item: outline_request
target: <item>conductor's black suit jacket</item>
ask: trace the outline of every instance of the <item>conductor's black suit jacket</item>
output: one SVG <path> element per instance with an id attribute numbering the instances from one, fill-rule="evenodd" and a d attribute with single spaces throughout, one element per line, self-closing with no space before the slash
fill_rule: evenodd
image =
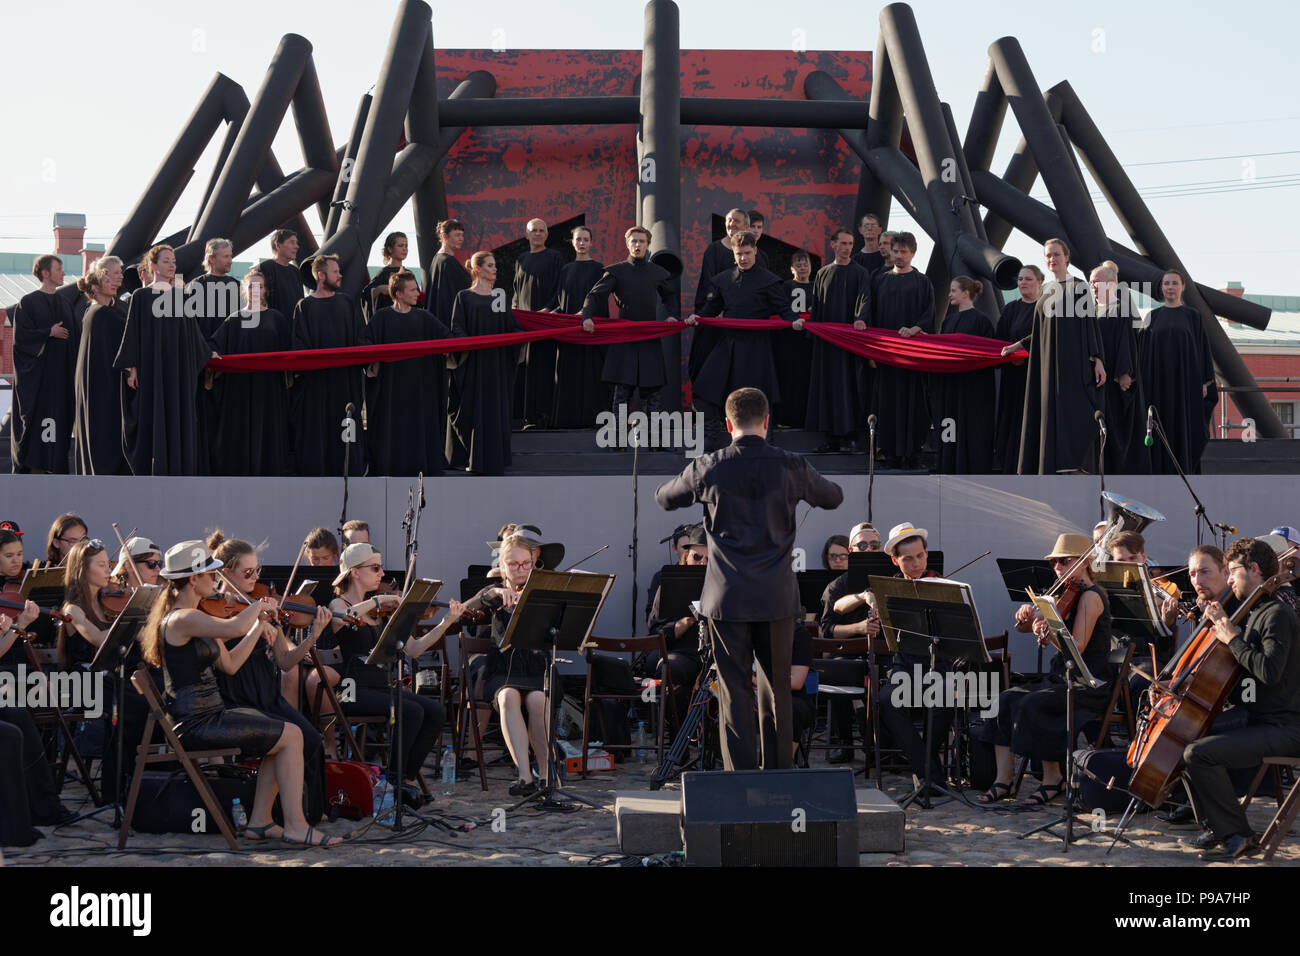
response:
<path id="1" fill-rule="evenodd" d="M 657 488 L 656 500 L 665 511 L 703 503 L 709 558 L 701 601 L 703 615 L 716 620 L 745 622 L 778 620 L 792 617 L 798 604 L 797 580 L 791 565 L 796 530 L 795 509 L 801 499 L 817 507 L 835 509 L 843 501 L 843 489 L 820 475 L 804 458 L 772 446 L 761 436 L 742 436 L 718 451 L 695 459 L 682 474 Z"/>

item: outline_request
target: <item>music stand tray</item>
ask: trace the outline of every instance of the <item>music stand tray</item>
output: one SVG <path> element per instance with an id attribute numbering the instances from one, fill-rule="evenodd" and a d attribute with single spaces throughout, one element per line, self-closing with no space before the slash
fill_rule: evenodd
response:
<path id="1" fill-rule="evenodd" d="M 1028 588 L 1040 593 L 1048 591 L 1058 580 L 1050 563 L 1045 560 L 1033 559 L 997 558 L 996 562 L 1010 598 L 1013 602 L 1024 603 Z"/>
<path id="2" fill-rule="evenodd" d="M 1153 643 L 1159 638 L 1170 637 L 1171 631 L 1165 624 L 1155 601 L 1154 588 L 1148 567 L 1137 563 L 1112 561 L 1106 563 L 1093 579 L 1107 593 L 1111 606 L 1112 623 L 1119 632 L 1131 637 L 1144 636 Z"/>
<path id="3" fill-rule="evenodd" d="M 822 611 L 822 597 L 829 585 L 844 573 L 831 570 L 816 569 L 796 572 L 801 606 L 805 613 L 811 613 L 820 618 Z"/>
<path id="4" fill-rule="evenodd" d="M 669 620 L 678 620 L 684 617 L 695 617 L 690 605 L 700 600 L 702 593 L 706 571 L 706 567 L 697 565 L 693 566 L 666 565 L 661 569 L 659 611 L 662 618 Z"/>
<path id="5" fill-rule="evenodd" d="M 554 671 L 560 649 L 577 651 L 584 648 L 615 580 L 615 575 L 534 570 L 520 595 L 501 645 L 502 651 L 509 647 L 546 651 L 550 659 L 544 677 L 547 723 L 547 777 L 538 790 L 518 803 L 516 807 L 536 801 L 539 809 L 569 809 L 556 800 L 578 801 L 599 809 L 598 804 L 564 790 L 558 784 L 558 762 L 555 756 Z"/>

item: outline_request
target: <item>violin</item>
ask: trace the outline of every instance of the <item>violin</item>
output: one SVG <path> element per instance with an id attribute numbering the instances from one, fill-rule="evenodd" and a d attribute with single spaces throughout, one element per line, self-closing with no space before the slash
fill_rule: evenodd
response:
<path id="1" fill-rule="evenodd" d="M 25 609 L 26 603 L 20 596 L 10 599 L 10 592 L 6 589 L 4 596 L 0 596 L 0 612 L 14 612 L 11 616 L 15 618 Z M 71 616 L 56 609 L 38 608 L 39 613 L 66 624 L 72 622 Z"/>
<path id="2" fill-rule="evenodd" d="M 294 629 L 309 628 L 313 625 L 319 606 L 311 596 L 304 594 L 286 596 L 280 605 L 280 620 L 286 626 Z M 337 612 L 329 609 L 333 620 L 352 626 L 358 626 L 363 623 L 358 616 L 345 612 Z"/>
<path id="3" fill-rule="evenodd" d="M 98 597 L 99 603 L 105 614 L 108 621 L 113 621 L 125 608 L 133 596 L 135 589 L 131 587 L 111 584 L 99 590 Z"/>
<path id="4" fill-rule="evenodd" d="M 252 599 L 241 599 L 224 592 L 218 591 L 207 597 L 203 598 L 199 601 L 198 609 L 209 615 L 221 619 L 230 619 L 241 613 L 253 603 Z"/>

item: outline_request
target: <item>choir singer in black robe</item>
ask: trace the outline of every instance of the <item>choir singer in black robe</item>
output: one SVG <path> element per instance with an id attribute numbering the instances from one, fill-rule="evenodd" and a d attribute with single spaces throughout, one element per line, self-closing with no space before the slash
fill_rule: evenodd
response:
<path id="1" fill-rule="evenodd" d="M 295 231 L 285 228 L 277 230 L 273 235 L 271 242 L 273 257 L 258 264 L 257 269 L 264 277 L 267 308 L 278 311 L 285 316 L 292 316 L 297 303 L 305 296 L 307 289 L 302 274 L 295 261 L 298 255 L 299 241 Z"/>
<path id="2" fill-rule="evenodd" d="M 74 462 L 78 474 L 127 475 L 131 473 L 122 449 L 124 379 L 121 372 L 112 366 L 122 340 L 126 319 L 117 297 L 123 276 L 122 260 L 115 256 L 107 256 L 96 261 L 89 272 L 79 282 L 79 287 L 91 302 L 81 320 L 75 378 Z"/>
<path id="3" fill-rule="evenodd" d="M 725 236 L 709 244 L 705 251 L 695 294 L 693 311 L 697 314 L 702 310 L 709 293 L 713 276 L 725 271 L 734 265 L 734 253 L 732 239 L 749 228 L 749 213 L 745 210 L 736 208 L 729 211 L 724 220 Z M 707 327 L 693 329 L 688 366 L 688 372 L 691 380 L 697 376 L 712 349 L 724 336 L 724 331 Z"/>
<path id="4" fill-rule="evenodd" d="M 409 243 L 406 234 L 401 232 L 391 232 L 385 238 L 382 250 L 384 265 L 363 289 L 359 298 L 364 320 L 369 323 L 376 312 L 393 304 L 389 289 L 389 284 L 392 277 L 401 271 L 405 271 L 404 260 L 408 257 Z M 423 306 L 425 302 L 425 294 L 419 290 L 417 279 L 417 305 Z"/>
<path id="5" fill-rule="evenodd" d="M 469 287 L 471 281 L 468 273 L 457 257 L 464 244 L 465 228 L 461 221 L 454 219 L 438 222 L 438 232 L 440 239 L 440 248 L 432 259 L 425 307 L 446 325 L 450 325 L 452 308 L 456 295 L 461 291 Z"/>
<path id="6" fill-rule="evenodd" d="M 996 455 L 1003 474 L 1016 474 L 1018 467 L 1026 382 L 1026 366 L 1022 360 L 999 368 L 998 415 L 995 436 Z M 1017 347 L 1028 344 L 1031 333 L 1034 309 L 1041 292 L 1044 275 L 1038 267 L 1031 264 L 1022 267 L 1018 274 L 1017 285 L 1021 297 L 1004 305 L 997 323 L 995 337 Z"/>
<path id="7" fill-rule="evenodd" d="M 35 259 L 32 272 L 41 283 L 41 288 L 22 297 L 12 314 L 14 378 L 11 418 L 11 458 L 13 473 L 66 473 L 74 420 L 74 373 L 78 348 L 74 312 L 67 298 L 56 294 L 64 278 L 62 260 L 48 253 Z"/>
<path id="8" fill-rule="evenodd" d="M 367 434 L 371 475 L 413 476 L 418 474 L 439 475 L 443 472 L 444 450 L 443 424 L 445 413 L 443 402 L 446 356 L 438 354 L 400 361 L 375 363 L 374 386 L 367 399 Z M 388 293 L 392 306 L 378 310 L 369 322 L 370 343 L 377 345 L 448 338 L 449 330 L 435 315 L 415 305 L 420 293 L 414 274 L 401 270 L 390 279 Z"/>
<path id="9" fill-rule="evenodd" d="M 995 419 L 995 369 L 988 368 L 963 372 L 931 375 L 931 399 L 935 428 L 939 434 L 937 472 L 947 474 L 988 474 L 991 470 Z M 982 291 L 982 283 L 967 276 L 956 276 L 950 284 L 949 303 L 957 309 L 945 317 L 940 332 L 944 334 L 964 334 L 993 339 L 994 328 L 991 320 L 975 308 L 974 303 Z"/>
<path id="10" fill-rule="evenodd" d="M 211 438 L 210 461 L 212 474 L 236 476 L 280 476 L 294 473 L 289 427 L 288 375 L 281 371 L 247 373 L 216 373 L 211 392 L 218 413 Z M 256 268 L 245 275 L 242 285 L 242 306 L 226 318 L 213 334 L 212 345 L 222 355 L 285 351 L 294 349 L 290 319 L 274 309 L 266 308 L 265 279 Z"/>
<path id="11" fill-rule="evenodd" d="M 886 266 L 886 258 L 880 246 L 882 226 L 876 213 L 867 213 L 860 219 L 858 228 L 863 241 L 862 247 L 852 254 L 852 260 L 873 275 Z"/>
<path id="12" fill-rule="evenodd" d="M 629 252 L 628 260 L 607 267 L 588 295 L 582 309 L 585 328 L 592 329 L 591 317 L 607 304 L 609 295 L 613 294 L 623 319 L 638 321 L 656 321 L 658 303 L 662 302 L 669 313 L 666 321 L 677 322 L 676 309 L 678 301 L 672 286 L 672 277 L 668 271 L 649 261 L 647 254 L 651 237 L 647 229 L 636 225 L 625 232 L 625 242 Z M 620 405 L 631 406 L 639 391 L 638 410 L 649 413 L 661 409 L 660 392 L 667 379 L 660 340 L 617 344 L 609 347 L 601 377 L 604 382 L 614 385 L 612 403 L 616 414 Z"/>
<path id="13" fill-rule="evenodd" d="M 1103 407 L 1107 432 L 1104 454 L 1105 471 L 1111 474 L 1141 474 L 1150 472 L 1150 454 L 1144 443 L 1145 416 L 1136 327 L 1142 319 L 1131 296 L 1118 280 L 1119 272 L 1117 264 L 1108 260 L 1093 269 L 1090 275 L 1090 285 L 1097 308 L 1098 323 L 1104 351 L 1104 364 L 1108 374 L 1104 388 Z"/>
<path id="14" fill-rule="evenodd" d="M 448 354 L 447 366 L 453 370 L 451 376 L 446 443 L 446 457 L 451 468 L 486 475 L 503 475 L 511 460 L 511 403 L 521 348 L 513 346 Z M 451 335 L 469 337 L 521 331 L 502 291 L 493 290 L 498 268 L 491 252 L 478 251 L 470 259 L 471 287 L 457 294 L 453 305 Z"/>
<path id="15" fill-rule="evenodd" d="M 1048 283 L 1036 304 L 1030 336 L 1019 467 L 1019 474 L 1047 474 L 1096 471 L 1098 428 L 1093 416 L 1101 409 L 1106 376 L 1100 332 L 1096 318 L 1096 307 L 1087 284 L 1069 275 L 1069 250 L 1063 240 L 1054 237 L 1044 244 L 1045 265 L 1055 280 Z"/>
<path id="16" fill-rule="evenodd" d="M 809 331 L 792 329 L 774 333 L 773 350 L 777 368 L 778 382 L 783 401 L 775 411 L 777 425 L 802 429 L 805 425 L 809 391 L 814 338 Z M 811 270 L 811 258 L 805 250 L 798 250 L 791 257 L 791 279 L 783 282 L 791 311 L 797 316 L 807 315 L 811 307 L 814 289 Z"/>
<path id="17" fill-rule="evenodd" d="M 920 450 L 930 429 L 930 417 L 926 402 L 923 373 L 878 363 L 873 370 L 873 407 L 877 418 L 878 448 L 892 467 L 916 468 Z M 934 291 L 929 279 L 910 265 L 917 249 L 915 236 L 908 232 L 898 232 L 892 239 L 893 268 L 875 277 L 872 287 L 872 327 L 899 332 L 905 339 L 934 329 Z"/>
<path id="18" fill-rule="evenodd" d="M 726 442 L 723 420 L 723 407 L 729 394 L 739 388 L 757 388 L 768 396 L 770 404 L 778 404 L 781 400 L 772 348 L 772 331 L 729 331 L 729 335 L 715 346 L 692 385 L 696 407 L 706 414 L 706 428 L 712 424 L 715 439 L 705 450 L 722 447 Z M 779 277 L 755 264 L 757 249 L 756 238 L 747 231 L 733 238 L 735 266 L 713 277 L 713 288 L 706 300 L 701 317 L 725 316 L 732 319 L 766 320 L 775 315 L 790 323 L 796 320 Z M 694 326 L 696 317 L 686 320 Z"/>
<path id="19" fill-rule="evenodd" d="M 869 382 L 862 358 L 816 337 L 812 345 L 811 362 L 811 380 L 806 410 L 806 427 L 823 432 L 825 442 L 816 450 L 821 453 L 845 450 L 851 445 L 865 418 L 868 395 L 863 391 Z M 810 321 L 850 324 L 857 330 L 865 330 L 871 314 L 871 275 L 852 259 L 852 235 L 846 228 L 833 232 L 830 245 L 835 259 L 817 272 L 811 306 Z"/>
<path id="20" fill-rule="evenodd" d="M 233 246 L 228 239 L 215 238 L 208 240 L 205 246 L 204 273 L 191 280 L 186 289 L 187 307 L 195 317 L 203 336 L 211 342 L 212 337 L 228 316 L 240 309 L 240 282 L 229 274 L 233 260 Z M 205 388 L 200 391 L 198 406 L 200 462 L 200 473 L 209 473 L 211 437 L 215 430 L 218 413 L 212 389 Z"/>
<path id="21" fill-rule="evenodd" d="M 545 246 L 549 231 L 544 220 L 533 218 L 526 225 L 526 235 L 530 248 L 516 259 L 513 283 L 512 308 L 529 311 L 553 311 L 558 303 L 560 271 L 565 262 L 564 254 Z M 525 348 L 523 415 L 526 427 L 549 427 L 555 399 L 556 343 L 550 339 L 529 343 Z"/>
<path id="22" fill-rule="evenodd" d="M 299 373 L 291 392 L 290 401 L 299 473 L 305 476 L 342 476 L 346 462 L 348 475 L 364 474 L 364 446 L 362 442 L 363 375 L 361 366 L 354 365 Z M 353 302 L 339 290 L 342 280 L 337 256 L 316 256 L 311 265 L 317 281 L 317 292 L 301 300 L 294 309 L 291 322 L 294 350 L 306 350 L 352 347 L 371 344 L 364 323 L 356 312 Z M 348 404 L 354 407 L 355 417 L 347 416 Z"/>
<path id="23" fill-rule="evenodd" d="M 609 408 L 610 390 L 600 379 L 606 351 L 603 347 L 557 343 L 557 353 L 555 379 L 557 384 L 552 424 L 560 428 L 592 428 L 598 414 Z M 587 296 L 605 270 L 603 264 L 591 257 L 592 233 L 588 227 L 580 225 L 572 229 L 571 240 L 576 256 L 575 260 L 564 265 L 560 273 L 557 312 L 566 315 L 580 315 Z M 603 303 L 598 303 L 592 316 L 608 317 L 608 299 Z"/>
<path id="24" fill-rule="evenodd" d="M 1146 402 L 1154 406 L 1178 464 L 1185 473 L 1199 473 L 1201 456 L 1208 441 L 1204 403 L 1210 388 L 1215 384 L 1213 361 L 1208 340 L 1199 311 L 1182 303 L 1186 284 L 1180 272 L 1168 269 L 1161 278 L 1161 293 L 1164 304 L 1151 312 L 1139 334 L 1141 373 Z M 1157 474 L 1171 474 L 1176 471 L 1173 463 L 1158 436 L 1151 447 L 1151 471 Z"/>
<path id="25" fill-rule="evenodd" d="M 152 247 L 143 258 L 154 278 L 153 285 L 133 291 L 128 307 L 126 325 L 113 367 L 127 372 L 127 385 L 134 390 L 134 417 L 127 417 L 123 437 L 124 450 L 134 475 L 198 475 L 203 458 L 199 444 L 198 403 L 205 367 L 213 353 L 195 318 L 184 308 L 184 287 L 176 271 L 174 251 L 165 244 Z"/>

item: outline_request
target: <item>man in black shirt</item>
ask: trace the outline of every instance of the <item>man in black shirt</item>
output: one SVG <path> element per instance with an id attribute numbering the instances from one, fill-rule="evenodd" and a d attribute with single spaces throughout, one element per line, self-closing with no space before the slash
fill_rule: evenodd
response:
<path id="1" fill-rule="evenodd" d="M 790 677 L 794 614 L 798 601 L 797 581 L 790 561 L 796 532 L 795 509 L 801 499 L 816 507 L 837 508 L 844 498 L 842 488 L 823 477 L 801 456 L 786 452 L 766 443 L 770 419 L 767 398 L 755 388 L 735 390 L 726 400 L 727 428 L 734 440 L 725 449 L 697 458 L 679 476 L 656 489 L 656 500 L 666 511 L 703 503 L 709 559 L 700 607 L 709 624 L 720 681 L 721 735 L 725 769 L 788 768 L 792 761 Z M 761 758 L 754 723 L 756 696 L 751 671 L 758 656 L 757 701 L 761 731 Z"/>
<path id="2" fill-rule="evenodd" d="M 1242 624 L 1235 625 L 1218 601 L 1206 604 L 1205 617 L 1214 624 L 1214 636 L 1227 647 L 1242 669 L 1241 706 L 1247 713 L 1247 726 L 1195 740 L 1184 752 L 1194 808 L 1208 832 L 1190 842 L 1209 852 L 1221 844 L 1221 851 L 1205 853 L 1205 859 L 1232 859 L 1258 852 L 1259 843 L 1235 794 L 1229 770 L 1256 767 L 1265 756 L 1294 756 L 1300 753 L 1300 652 L 1295 645 L 1300 638 L 1300 619 L 1284 604 L 1269 594 L 1255 604 Z M 1278 571 L 1278 560 L 1269 545 L 1250 537 L 1233 542 L 1226 555 L 1232 592 L 1240 600 L 1245 600 Z"/>
<path id="3" fill-rule="evenodd" d="M 693 686 L 702 664 L 699 652 L 698 619 L 689 614 L 676 618 L 667 616 L 666 609 L 662 608 L 660 587 L 656 583 L 647 622 L 649 632 L 663 635 L 667 652 L 666 665 L 671 675 L 674 693 L 673 725 L 684 718 L 690 706 Z M 702 567 L 708 564 L 707 538 L 701 525 L 685 526 L 681 547 L 673 549 L 680 552 L 679 563 L 684 566 Z M 656 652 L 647 658 L 646 668 L 662 679 L 665 662 L 660 661 Z"/>

